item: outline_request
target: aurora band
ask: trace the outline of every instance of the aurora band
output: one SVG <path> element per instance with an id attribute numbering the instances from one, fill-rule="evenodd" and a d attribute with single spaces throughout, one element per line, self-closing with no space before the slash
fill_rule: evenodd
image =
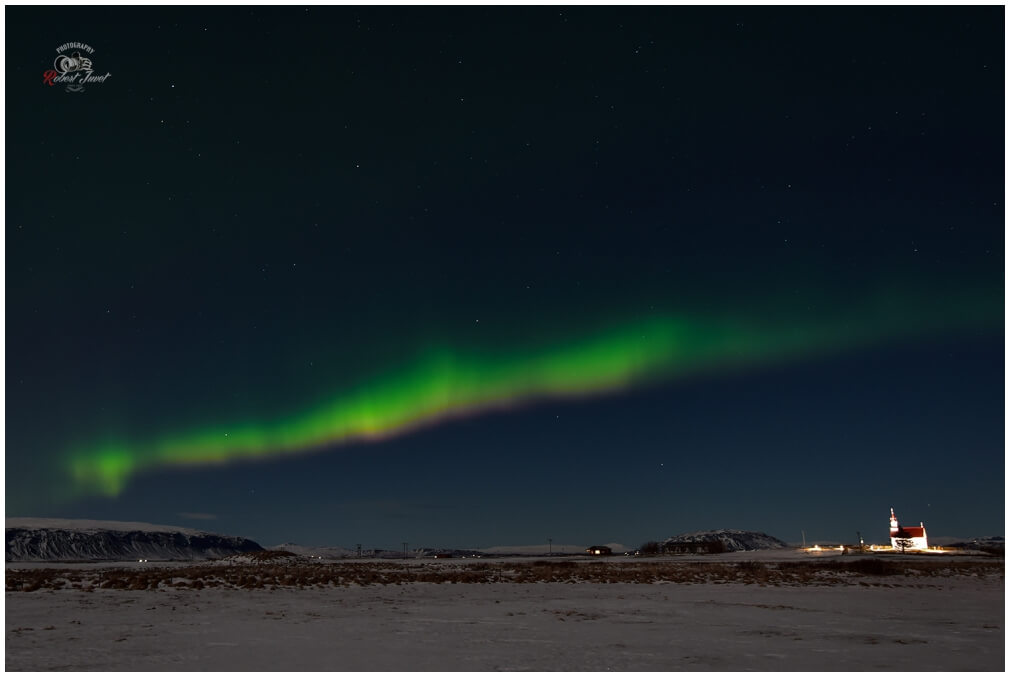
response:
<path id="1" fill-rule="evenodd" d="M 547 399 L 592 396 L 662 381 L 688 373 L 797 359 L 965 325 L 974 325 L 993 314 L 989 303 L 962 299 L 927 300 L 879 294 L 868 301 L 824 318 L 796 312 L 773 313 L 756 311 L 732 319 L 656 313 L 535 349 L 462 350 L 446 347 L 432 348 L 393 372 L 360 383 L 300 413 L 270 421 L 224 423 L 138 443 L 115 441 L 69 450 L 64 465 L 75 495 L 117 496 L 136 473 L 174 466 L 195 466 L 283 456 L 358 441 L 382 439 L 451 418 Z"/>

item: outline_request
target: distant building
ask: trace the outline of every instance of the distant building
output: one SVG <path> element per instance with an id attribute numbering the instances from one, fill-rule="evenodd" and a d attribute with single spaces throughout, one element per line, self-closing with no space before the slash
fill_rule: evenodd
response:
<path id="1" fill-rule="evenodd" d="M 893 508 L 891 508 L 890 521 L 890 536 L 892 548 L 896 550 L 927 550 L 928 546 L 926 530 L 922 521 L 918 527 L 904 527 L 900 525 L 895 515 Z M 905 541 L 905 548 L 902 549 L 900 541 Z"/>
<path id="2" fill-rule="evenodd" d="M 612 550 L 609 546 L 595 545 L 586 549 L 586 553 L 595 556 L 610 555 L 612 554 Z"/>

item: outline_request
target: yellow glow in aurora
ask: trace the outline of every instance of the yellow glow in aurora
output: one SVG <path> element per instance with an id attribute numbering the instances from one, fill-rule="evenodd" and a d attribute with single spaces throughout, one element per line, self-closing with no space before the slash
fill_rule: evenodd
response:
<path id="1" fill-rule="evenodd" d="M 911 313 L 920 320 L 912 322 L 908 313 L 892 313 L 878 304 L 857 314 L 803 322 L 794 316 L 776 321 L 703 321 L 673 316 L 659 316 L 626 324 L 595 335 L 539 349 L 519 351 L 468 352 L 444 348 L 431 350 L 403 369 L 359 385 L 300 414 L 277 420 L 206 427 L 144 443 L 115 443 L 75 449 L 64 458 L 76 494 L 117 496 L 135 473 L 164 467 L 204 465 L 279 456 L 355 441 L 381 439 L 450 418 L 546 398 L 583 397 L 670 378 L 688 372 L 781 360 L 853 347 L 906 334 L 941 328 L 945 325 L 929 321 L 929 313 Z"/>

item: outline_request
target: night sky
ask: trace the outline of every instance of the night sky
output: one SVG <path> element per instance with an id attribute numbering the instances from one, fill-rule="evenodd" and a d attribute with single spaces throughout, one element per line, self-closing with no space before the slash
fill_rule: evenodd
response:
<path id="1" fill-rule="evenodd" d="M 6 514 L 174 523 L 278 544 L 463 547 L 537 543 L 639 543 L 699 529 L 749 528 L 785 539 L 886 542 L 890 506 L 907 523 L 925 522 L 931 537 L 1004 534 L 1004 64 L 1002 7 L 656 8 L 591 7 L 7 8 Z M 44 81 L 61 45 L 89 44 L 94 75 L 112 74 L 77 91 Z"/>

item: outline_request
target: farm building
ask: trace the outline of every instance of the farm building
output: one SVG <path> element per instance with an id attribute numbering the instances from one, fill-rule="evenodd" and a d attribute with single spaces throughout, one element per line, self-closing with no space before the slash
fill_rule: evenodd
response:
<path id="1" fill-rule="evenodd" d="M 595 556 L 612 555 L 612 550 L 609 546 L 595 545 L 586 549 L 586 553 Z"/>

